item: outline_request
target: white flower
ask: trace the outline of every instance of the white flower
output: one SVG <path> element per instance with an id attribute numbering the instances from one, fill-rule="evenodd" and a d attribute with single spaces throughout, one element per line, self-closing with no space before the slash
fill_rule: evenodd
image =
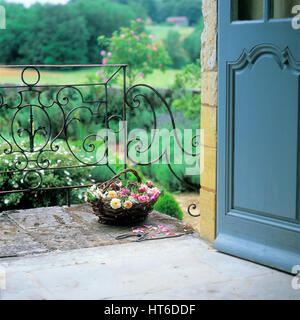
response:
<path id="1" fill-rule="evenodd" d="M 117 197 L 117 193 L 114 191 L 109 191 L 107 195 L 108 198 L 116 198 Z"/>
<path id="2" fill-rule="evenodd" d="M 96 194 L 98 199 L 105 198 L 106 197 L 105 194 L 102 193 L 101 190 L 97 189 L 95 192 L 95 194 Z"/>
<path id="3" fill-rule="evenodd" d="M 8 204 L 9 202 L 8 198 L 7 200 L 6 198 L 4 201 L 5 204 Z"/>
<path id="4" fill-rule="evenodd" d="M 64 173 L 69 176 L 71 174 L 69 172 L 65 170 Z"/>
<path id="5" fill-rule="evenodd" d="M 97 188 L 96 184 L 95 186 L 94 184 L 90 189 L 90 191 L 95 191 Z"/>
<path id="6" fill-rule="evenodd" d="M 110 204 L 113 209 L 119 209 L 121 207 L 121 203 L 120 199 L 115 198 L 111 200 Z"/>

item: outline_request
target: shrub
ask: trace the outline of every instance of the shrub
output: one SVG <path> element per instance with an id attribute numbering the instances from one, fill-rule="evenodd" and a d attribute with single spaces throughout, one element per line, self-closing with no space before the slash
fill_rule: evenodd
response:
<path id="1" fill-rule="evenodd" d="M 61 206 L 66 204 L 66 190 L 38 190 L 35 192 L 16 193 L 3 195 L 0 199 L 0 210 L 8 210 L 20 208 L 30 208 L 54 206 Z M 35 170 L 39 171 L 42 177 L 42 183 L 41 187 L 45 188 L 50 187 L 54 187 L 78 185 L 86 185 L 92 183 L 92 168 L 88 167 L 69 169 L 53 169 L 49 170 L 40 168 L 35 164 L 29 162 L 27 169 Z M 38 175 L 34 173 L 30 174 L 25 179 L 25 171 L 19 171 L 0 175 L 0 191 L 27 189 L 28 185 L 33 186 L 37 186 L 40 181 Z M 58 152 L 48 152 L 41 156 L 40 165 L 45 167 L 47 163 L 42 161 L 48 158 L 52 167 L 78 165 L 78 161 L 71 155 L 69 151 L 63 144 L 63 142 L 58 142 L 54 144 L 59 146 Z M 19 169 L 23 169 L 26 163 L 24 157 L 17 153 L 8 155 L 4 153 L 3 149 L 7 147 L 4 143 L 0 156 L 0 171 L 16 170 L 16 164 Z M 71 200 L 72 204 L 81 203 L 84 201 L 83 197 L 84 189 L 75 189 L 71 191 Z M 73 146 L 71 149 L 80 155 L 80 151 Z M 87 158 L 81 158 L 87 161 Z"/>
<path id="2" fill-rule="evenodd" d="M 137 21 L 132 21 L 130 28 L 120 28 L 120 30 L 114 32 L 112 38 L 106 38 L 102 35 L 98 39 L 99 44 L 102 48 L 107 47 L 108 52 L 102 50 L 101 53 L 103 58 L 102 63 L 118 64 L 123 63 L 129 66 L 127 73 L 129 81 L 129 85 L 132 85 L 134 81 L 138 76 L 142 78 L 150 74 L 156 69 L 164 71 L 171 62 L 167 52 L 161 42 L 153 42 L 153 35 L 149 35 L 143 32 L 143 25 L 140 19 L 138 17 Z"/>
<path id="3" fill-rule="evenodd" d="M 201 88 L 201 75 L 200 62 L 198 59 L 196 64 L 190 64 L 185 67 L 181 72 L 176 75 L 175 83 L 173 89 L 173 90 L 177 92 L 178 97 L 173 100 L 172 107 L 179 111 L 183 112 L 186 117 L 190 119 L 194 119 L 200 126 L 200 117 L 201 99 L 201 95 L 190 90 L 187 90 L 187 88 L 195 88 L 193 89 Z"/>
<path id="4" fill-rule="evenodd" d="M 184 39 L 183 44 L 184 49 L 185 49 L 188 54 L 189 58 L 192 63 L 196 63 L 200 56 L 201 48 L 201 35 L 203 31 L 204 27 L 204 22 L 202 17 L 199 24 L 195 29 L 188 37 Z"/>
<path id="5" fill-rule="evenodd" d="M 178 203 L 174 197 L 173 195 L 168 192 L 164 191 L 160 196 L 158 201 L 157 202 L 154 207 L 155 210 L 161 213 L 163 213 L 175 218 L 182 220 L 183 218 L 183 213 Z"/>
<path id="6" fill-rule="evenodd" d="M 180 38 L 180 33 L 177 31 L 169 31 L 167 35 L 167 37 L 165 41 L 166 48 L 168 53 L 171 58 L 173 64 L 173 68 L 177 69 L 181 69 L 186 63 L 186 54 L 182 46 L 182 44 Z"/>
<path id="7" fill-rule="evenodd" d="M 163 158 L 151 166 L 141 166 L 140 169 L 144 175 L 153 180 L 156 184 L 159 183 L 170 192 L 179 192 L 192 191 L 200 187 L 200 175 L 187 175 L 186 173 L 187 169 L 195 166 L 196 157 L 185 155 L 183 158 L 183 153 L 174 138 L 170 137 L 169 161 L 175 173 L 184 183 L 177 179 L 171 171 L 164 158 Z M 159 148 L 159 155 L 162 154 L 163 149 L 168 141 L 166 136 L 163 137 L 164 139 L 158 137 L 158 134 L 153 141 L 152 148 Z M 183 135 L 181 142 L 185 150 L 189 152 L 197 153 L 199 152 L 198 148 L 193 148 L 184 144 L 184 137 Z M 148 136 L 148 141 L 142 141 L 145 147 L 152 140 L 150 132 Z M 149 150 L 147 154 L 148 159 L 142 159 L 144 163 L 146 160 L 150 161 L 151 152 Z M 137 144 L 133 143 L 129 150 L 129 155 L 131 155 L 131 147 L 134 151 Z M 178 160 L 182 155 L 182 164 L 176 164 L 175 159 Z M 197 131 L 193 130 L 192 134 L 196 135 Z M 133 153 L 133 161 L 139 161 L 135 158 Z M 171 125 L 167 129 L 171 130 Z"/>

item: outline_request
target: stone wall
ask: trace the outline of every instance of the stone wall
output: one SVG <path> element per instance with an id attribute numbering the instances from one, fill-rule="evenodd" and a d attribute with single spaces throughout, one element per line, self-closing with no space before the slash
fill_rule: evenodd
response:
<path id="1" fill-rule="evenodd" d="M 204 169 L 201 175 L 200 208 L 201 217 L 200 218 L 200 228 L 201 236 L 210 241 L 215 240 L 216 222 L 216 166 L 217 144 L 217 91 L 218 85 L 217 80 L 218 76 L 217 61 L 217 0 L 203 0 L 203 14 L 205 27 L 201 39 L 202 44 L 201 57 L 202 81 L 202 94 L 201 117 L 201 129 L 203 129 L 204 139 Z"/>

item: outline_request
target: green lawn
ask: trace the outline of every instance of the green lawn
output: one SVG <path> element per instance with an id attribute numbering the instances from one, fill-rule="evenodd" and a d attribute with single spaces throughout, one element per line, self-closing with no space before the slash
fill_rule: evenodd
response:
<path id="1" fill-rule="evenodd" d="M 179 70 L 170 69 L 163 72 L 159 70 L 154 71 L 154 73 L 149 75 L 149 76 L 144 79 L 141 79 L 135 82 L 139 83 L 144 83 L 154 87 L 161 88 L 170 88 L 174 82 L 175 81 L 175 77 L 178 72 L 180 72 L 180 70 Z"/>
<path id="2" fill-rule="evenodd" d="M 174 31 L 178 31 L 180 34 L 182 38 L 182 39 L 187 37 L 188 36 L 193 32 L 195 28 L 193 27 L 184 26 L 180 27 L 173 26 L 155 25 L 151 25 L 146 28 L 148 32 L 154 35 L 154 39 L 157 40 L 162 40 L 166 39 L 168 32 L 173 30 Z"/>
<path id="3" fill-rule="evenodd" d="M 88 83 L 87 77 L 91 76 L 95 76 L 97 71 L 100 69 L 96 68 L 88 68 L 75 71 L 66 71 L 62 72 L 56 71 L 44 71 L 40 70 L 41 74 L 41 78 L 39 84 L 73 84 Z M 169 88 L 174 82 L 176 74 L 179 70 L 170 69 L 163 73 L 159 70 L 155 70 L 153 74 L 150 74 L 147 78 L 141 79 L 140 78 L 136 80 L 136 83 L 143 83 L 159 88 Z M 21 69 L 0 69 L 0 84 L 8 83 L 13 84 L 17 83 L 21 83 Z M 35 78 L 35 74 L 33 73 L 26 76 L 26 81 L 34 82 Z M 121 78 L 122 72 L 120 74 L 120 78 L 119 85 L 122 85 Z M 101 79 L 99 76 L 99 80 Z"/>

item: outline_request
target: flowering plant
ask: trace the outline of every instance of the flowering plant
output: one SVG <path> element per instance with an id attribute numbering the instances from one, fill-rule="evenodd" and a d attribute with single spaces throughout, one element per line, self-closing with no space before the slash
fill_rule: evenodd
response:
<path id="1" fill-rule="evenodd" d="M 137 18 L 135 21 L 131 21 L 130 28 L 121 27 L 120 30 L 114 32 L 111 38 L 107 38 L 103 36 L 98 37 L 98 42 L 101 48 L 106 48 L 106 50 L 102 49 L 100 53 L 103 65 L 110 64 L 118 64 L 123 63 L 129 66 L 127 73 L 130 87 L 137 78 L 143 78 L 152 73 L 153 73 L 154 69 L 166 70 L 167 66 L 171 64 L 171 60 L 166 50 L 162 41 L 155 41 L 154 36 L 143 31 L 143 23 L 141 18 Z M 104 75 L 104 70 L 97 71 L 97 75 L 102 77 L 103 82 L 107 82 L 108 78 Z"/>
<path id="2" fill-rule="evenodd" d="M 140 184 L 130 182 L 126 183 L 120 180 L 120 182 L 111 184 L 109 188 L 104 192 L 96 185 L 93 186 L 87 190 L 87 201 L 94 204 L 101 200 L 104 204 L 116 210 L 121 208 L 127 210 L 135 207 L 141 204 L 145 204 L 156 201 L 161 193 L 161 190 L 153 185 L 153 184 L 150 180 L 145 184 L 142 183 Z"/>

